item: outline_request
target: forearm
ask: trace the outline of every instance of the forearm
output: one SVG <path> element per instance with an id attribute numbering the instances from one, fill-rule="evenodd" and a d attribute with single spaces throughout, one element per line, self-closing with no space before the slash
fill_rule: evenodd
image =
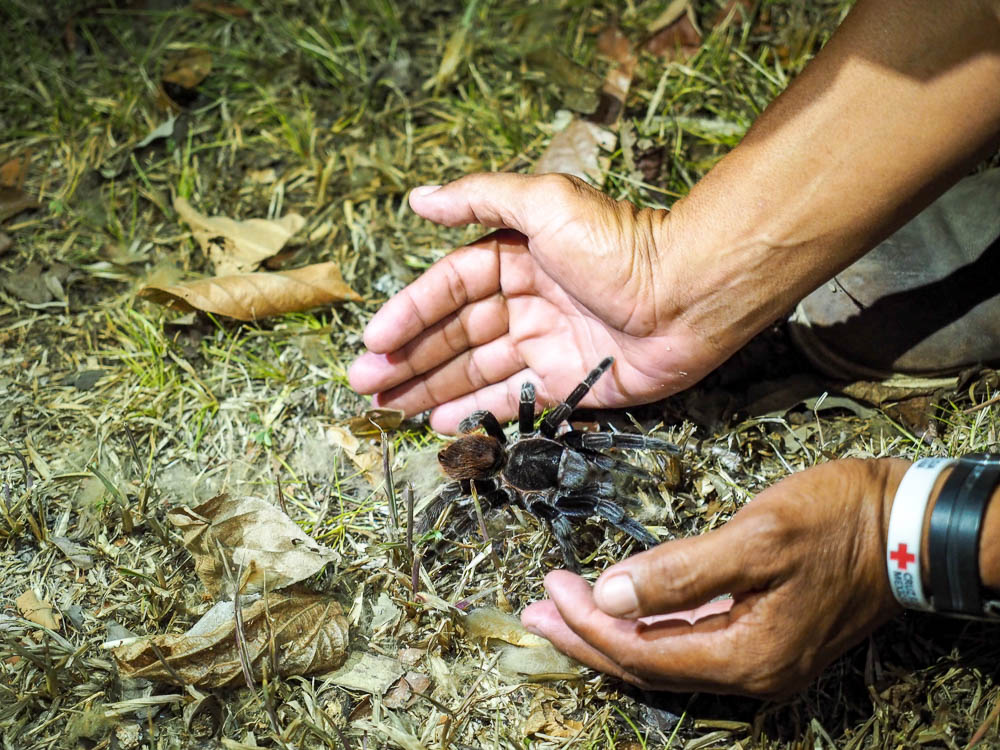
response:
<path id="1" fill-rule="evenodd" d="M 687 261 L 670 267 L 699 268 L 700 282 L 682 303 L 684 322 L 722 350 L 734 348 L 787 310 L 804 295 L 857 258 L 915 214 L 968 168 L 994 142 L 1000 127 L 1000 99 L 992 95 L 1000 82 L 1000 27 L 996 4 L 963 0 L 945 4 L 928 0 L 860 0 L 831 40 L 793 84 L 761 116 L 741 143 L 676 205 L 666 225 L 665 246 Z"/>

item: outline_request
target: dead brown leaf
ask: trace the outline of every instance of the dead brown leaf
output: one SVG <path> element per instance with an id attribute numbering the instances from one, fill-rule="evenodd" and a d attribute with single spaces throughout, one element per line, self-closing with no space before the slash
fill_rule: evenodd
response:
<path id="1" fill-rule="evenodd" d="M 40 205 L 32 198 L 19 189 L 11 187 L 0 187 L 0 223 L 26 210 L 37 208 Z"/>
<path id="2" fill-rule="evenodd" d="M 838 389 L 844 394 L 855 399 L 879 406 L 919 396 L 927 396 L 939 391 L 953 392 L 958 382 L 958 377 L 926 378 L 903 375 L 896 375 L 883 381 L 859 381 L 843 385 Z"/>
<path id="3" fill-rule="evenodd" d="M 13 158 L 0 165 L 0 186 L 21 189 L 26 179 L 30 160 L 30 152 L 22 156 Z"/>
<path id="4" fill-rule="evenodd" d="M 212 55 L 207 50 L 192 48 L 179 53 L 167 60 L 161 80 L 166 83 L 177 85 L 185 89 L 194 89 L 208 76 L 212 68 Z"/>
<path id="5" fill-rule="evenodd" d="M 208 217 L 195 210 L 185 198 L 179 197 L 174 200 L 173 206 L 183 220 L 191 226 L 193 236 L 212 261 L 216 274 L 222 276 L 253 271 L 257 269 L 263 261 L 278 253 L 290 238 L 304 226 L 305 220 L 301 215 L 292 213 L 276 220 L 254 218 L 240 222 L 224 216 Z"/>
<path id="6" fill-rule="evenodd" d="M 196 572 L 211 595 L 217 599 L 226 588 L 226 565 L 220 557 L 220 548 L 227 556 L 226 563 L 234 576 L 239 569 L 245 571 L 240 590 L 241 594 L 275 590 L 308 578 L 337 557 L 336 553 L 309 537 L 279 508 L 259 498 L 234 499 L 223 493 L 193 508 L 182 507 L 167 514 L 168 520 L 182 532 L 184 544 L 194 558 Z"/>
<path id="7" fill-rule="evenodd" d="M 330 443 L 342 449 L 348 457 L 374 487 L 382 483 L 381 466 L 381 456 L 378 451 L 370 450 L 364 450 L 361 441 L 350 430 L 338 425 L 331 425 L 326 432 L 326 437 Z"/>
<path id="8" fill-rule="evenodd" d="M 541 695 L 536 695 L 533 699 L 529 709 L 529 716 L 524 720 L 523 731 L 525 736 L 540 734 L 562 738 L 571 738 L 577 736 L 582 730 L 584 726 L 582 722 L 563 717 L 553 706 L 550 702 L 543 699 Z"/>
<path id="9" fill-rule="evenodd" d="M 699 50 L 701 43 L 701 35 L 693 20 L 693 13 L 686 10 L 668 25 L 660 29 L 647 40 L 643 47 L 649 53 L 666 61 L 683 61 L 692 57 Z"/>
<path id="10" fill-rule="evenodd" d="M 557 172 L 573 175 L 599 186 L 603 184 L 607 158 L 601 151 L 613 149 L 617 138 L 612 132 L 594 123 L 581 120 L 573 120 L 566 128 L 554 135 L 545 151 L 534 166 L 533 171 L 540 174 Z"/>
<path id="11" fill-rule="evenodd" d="M 607 125 L 617 122 L 625 106 L 625 102 L 634 74 L 638 59 L 631 42 L 622 32 L 619 27 L 613 25 L 605 28 L 598 36 L 597 45 L 601 54 L 615 61 L 616 65 L 608 71 L 603 82 L 601 92 L 601 104 L 590 120 Z"/>
<path id="12" fill-rule="evenodd" d="M 251 321 L 286 313 L 306 310 L 343 301 L 360 301 L 361 297 L 344 282 L 335 263 L 320 263 L 288 271 L 251 273 L 219 277 L 163 286 L 147 285 L 138 292 L 138 296 L 183 312 L 200 311 L 222 315 L 244 321 Z"/>
<path id="13" fill-rule="evenodd" d="M 31 622 L 51 630 L 58 630 L 60 625 L 60 617 L 51 603 L 40 598 L 33 589 L 29 588 L 16 598 L 15 603 L 22 616 Z"/>
<path id="14" fill-rule="evenodd" d="M 273 593 L 242 608 L 242 638 L 247 648 L 252 675 L 259 681 L 266 661 L 268 674 L 273 675 L 275 668 L 280 676 L 315 674 L 335 669 L 344 662 L 347 651 L 348 625 L 337 602 L 327 596 L 309 595 L 285 595 Z M 221 602 L 216 608 L 222 612 L 206 617 L 186 634 L 156 635 L 118 646 L 111 651 L 122 675 L 203 688 L 214 688 L 240 683 L 243 677 L 236 636 L 232 602 Z M 277 664 L 270 664 L 271 654 L 276 654 Z"/>
<path id="15" fill-rule="evenodd" d="M 405 412 L 396 409 L 382 408 L 372 408 L 366 410 L 361 415 L 353 417 L 347 420 L 346 425 L 353 436 L 360 437 L 377 437 L 383 432 L 389 432 L 399 427 L 405 416 Z"/>
<path id="16" fill-rule="evenodd" d="M 409 708 L 418 700 L 418 695 L 427 692 L 432 682 L 426 675 L 411 671 L 397 681 L 395 685 L 387 692 L 383 699 L 383 706 L 395 710 Z"/>

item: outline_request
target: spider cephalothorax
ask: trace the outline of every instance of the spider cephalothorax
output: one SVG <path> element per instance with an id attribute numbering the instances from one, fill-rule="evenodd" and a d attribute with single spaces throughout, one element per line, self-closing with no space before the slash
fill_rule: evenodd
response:
<path id="1" fill-rule="evenodd" d="M 656 481 L 650 473 L 601 451 L 612 448 L 662 451 L 678 454 L 682 451 L 675 444 L 641 435 L 614 433 L 590 433 L 572 430 L 557 435 L 558 428 L 614 360 L 608 356 L 562 401 L 535 427 L 535 388 L 528 381 L 522 386 L 518 419 L 518 438 L 510 443 L 495 416 L 489 411 L 475 411 L 460 424 L 459 429 L 463 435 L 440 452 L 438 458 L 443 470 L 454 482 L 446 487 L 443 496 L 451 501 L 475 491 L 492 504 L 517 504 L 546 521 L 556 537 L 567 565 L 574 569 L 578 567 L 569 519 L 597 515 L 648 547 L 658 540 L 641 524 L 627 515 L 616 501 L 619 496 L 614 477 L 622 475 L 645 481 Z M 472 432 L 480 427 L 485 433 Z"/>

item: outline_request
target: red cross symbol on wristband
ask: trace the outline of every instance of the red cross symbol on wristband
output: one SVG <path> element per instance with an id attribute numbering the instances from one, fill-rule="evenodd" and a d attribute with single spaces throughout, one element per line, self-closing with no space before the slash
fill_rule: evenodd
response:
<path id="1" fill-rule="evenodd" d="M 916 560 L 916 556 L 908 551 L 906 543 L 900 543 L 900 544 L 897 550 L 890 553 L 889 558 L 897 562 L 900 570 L 906 570 L 907 565 Z"/>

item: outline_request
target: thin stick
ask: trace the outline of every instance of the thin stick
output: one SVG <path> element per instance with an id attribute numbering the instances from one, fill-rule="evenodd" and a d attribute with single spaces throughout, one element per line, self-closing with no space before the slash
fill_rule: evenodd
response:
<path id="1" fill-rule="evenodd" d="M 404 488 L 403 494 L 403 498 L 406 505 L 407 514 L 406 535 L 406 544 L 408 559 L 412 562 L 414 558 L 413 543 L 414 509 L 414 491 L 411 483 L 407 482 Z"/>
<path id="2" fill-rule="evenodd" d="M 281 509 L 288 516 L 288 511 L 284 495 L 282 489 L 280 473 L 280 466 L 276 459 L 273 466 L 275 474 L 277 495 Z"/>
<path id="3" fill-rule="evenodd" d="M 470 483 L 471 495 L 475 511 L 481 534 L 483 538 L 488 546 L 490 558 L 497 572 L 501 572 L 501 563 L 493 548 L 492 541 L 487 530 L 484 517 L 474 481 Z"/>
<path id="4" fill-rule="evenodd" d="M 985 736 L 991 724 L 995 722 L 1000 716 L 1000 697 L 993 709 L 972 737 L 966 747 L 966 750 L 972 750 Z"/>
<path id="5" fill-rule="evenodd" d="M 965 414 L 975 413 L 993 404 L 1000 402 L 1000 393 L 983 402 L 965 409 L 960 413 Z"/>
<path id="6" fill-rule="evenodd" d="M 392 522 L 393 538 L 395 538 L 395 534 L 399 527 L 399 520 L 391 467 L 391 450 L 385 432 L 380 429 L 381 438 L 382 461 L 386 495 L 388 500 L 390 516 Z"/>

